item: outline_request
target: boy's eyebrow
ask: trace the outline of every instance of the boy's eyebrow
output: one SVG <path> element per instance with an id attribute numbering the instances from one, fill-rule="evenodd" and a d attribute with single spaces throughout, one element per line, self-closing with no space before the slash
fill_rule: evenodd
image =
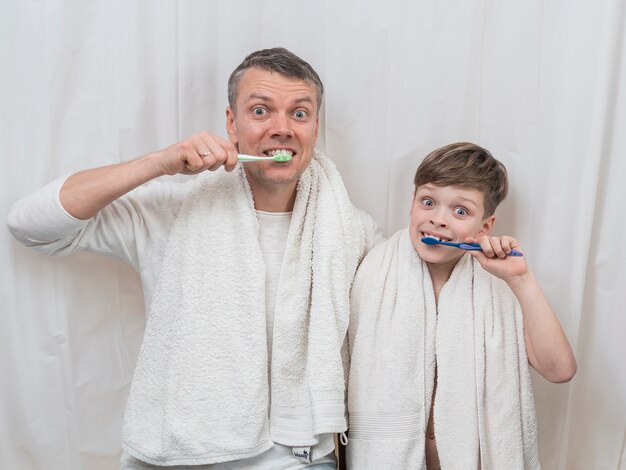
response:
<path id="1" fill-rule="evenodd" d="M 466 201 L 471 203 L 476 206 L 478 206 L 478 204 L 473 199 L 462 196 L 458 196 L 462 201 Z"/>
<path id="2" fill-rule="evenodd" d="M 416 195 L 422 191 L 422 190 L 426 192 L 436 190 L 438 186 L 430 184 L 431 183 L 425 183 L 427 184 L 420 185 L 420 186 L 416 191 Z M 464 202 L 468 202 L 470 203 L 477 208 L 480 207 L 480 203 L 478 203 L 474 200 L 470 198 L 463 196 L 459 195 L 458 198 L 459 199 Z"/>

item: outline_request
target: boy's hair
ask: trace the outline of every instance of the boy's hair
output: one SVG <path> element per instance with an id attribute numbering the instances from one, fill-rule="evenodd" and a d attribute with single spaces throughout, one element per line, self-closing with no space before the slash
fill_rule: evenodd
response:
<path id="1" fill-rule="evenodd" d="M 480 190 L 484 196 L 484 213 L 483 218 L 493 215 L 497 207 L 507 195 L 508 189 L 508 181 L 506 167 L 493 157 L 489 151 L 473 143 L 459 142 L 442 147 L 431 152 L 422 162 L 417 169 L 414 180 L 415 192 L 421 185 L 429 183 L 439 186 L 455 186 Z"/>
<path id="2" fill-rule="evenodd" d="M 228 82 L 228 95 L 229 105 L 234 112 L 236 112 L 236 104 L 239 87 L 239 83 L 245 71 L 251 68 L 256 68 L 272 72 L 276 72 L 288 78 L 300 79 L 309 84 L 315 86 L 317 93 L 317 107 L 318 113 L 321 106 L 324 90 L 321 79 L 317 73 L 310 64 L 288 50 L 284 48 L 271 48 L 256 51 L 248 55 L 243 61 L 232 73 Z"/>

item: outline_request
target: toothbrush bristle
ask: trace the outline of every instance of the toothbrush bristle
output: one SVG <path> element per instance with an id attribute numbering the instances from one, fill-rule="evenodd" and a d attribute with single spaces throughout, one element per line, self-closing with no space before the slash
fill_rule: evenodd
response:
<path id="1" fill-rule="evenodd" d="M 273 158 L 275 162 L 286 162 L 291 160 L 293 158 L 288 153 L 284 152 L 276 154 Z"/>
<path id="2" fill-rule="evenodd" d="M 426 244 L 433 245 L 434 245 L 438 243 L 438 240 L 436 238 L 428 236 L 426 236 L 421 238 L 421 241 Z"/>

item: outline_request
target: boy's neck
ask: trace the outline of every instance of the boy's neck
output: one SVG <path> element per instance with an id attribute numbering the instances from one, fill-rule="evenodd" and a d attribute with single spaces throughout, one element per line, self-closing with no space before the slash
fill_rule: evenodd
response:
<path id="1" fill-rule="evenodd" d="M 451 274 L 458 260 L 457 260 L 452 263 L 427 263 L 434 291 L 436 303 L 438 303 L 439 294 L 441 290 L 450 277 Z"/>

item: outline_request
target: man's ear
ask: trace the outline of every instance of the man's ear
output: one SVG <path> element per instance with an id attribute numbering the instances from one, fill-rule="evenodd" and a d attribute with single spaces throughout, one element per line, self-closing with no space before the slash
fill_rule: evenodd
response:
<path id="1" fill-rule="evenodd" d="M 229 105 L 226 109 L 226 127 L 229 138 L 232 143 L 236 146 L 238 142 L 237 137 L 237 127 L 235 117 L 235 113 Z"/>
<path id="2" fill-rule="evenodd" d="M 481 230 L 479 231 L 478 236 L 487 235 L 488 237 L 491 233 L 493 226 L 495 222 L 495 215 L 491 215 L 483 220 Z"/>
<path id="3" fill-rule="evenodd" d="M 316 118 L 315 141 L 316 139 L 316 142 L 318 137 L 319 131 L 319 111 Z"/>

